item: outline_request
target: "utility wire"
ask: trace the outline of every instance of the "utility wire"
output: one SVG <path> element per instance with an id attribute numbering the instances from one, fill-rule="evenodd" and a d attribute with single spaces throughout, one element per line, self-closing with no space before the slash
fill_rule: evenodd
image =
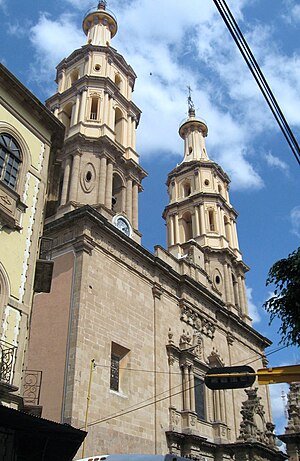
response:
<path id="1" fill-rule="evenodd" d="M 181 372 L 158 371 L 137 368 L 119 367 L 119 370 L 122 370 L 138 372 L 149 373 L 156 374 L 181 375 Z M 252 356 L 245 359 L 246 365 L 248 365 L 255 362 L 256 361 L 260 358 L 271 355 L 287 347 L 288 346 L 282 346 L 280 347 L 270 351 L 266 354 L 261 354 L 257 352 Z M 112 365 L 104 365 L 95 363 L 95 367 L 104 368 L 106 368 L 110 369 Z M 233 362 L 232 366 L 237 365 L 241 362 L 239 361 L 234 363 Z M 249 363 L 248 360 L 252 360 Z"/>
<path id="2" fill-rule="evenodd" d="M 299 165 L 300 165 L 300 149 L 297 141 L 285 118 L 283 113 L 280 108 L 273 93 L 260 68 L 240 29 L 227 5 L 225 0 L 213 0 L 230 33 L 239 49 L 247 65 L 259 87 L 280 128 L 294 155 Z"/>
<path id="3" fill-rule="evenodd" d="M 148 400 L 152 400 L 155 396 L 150 397 L 147 399 L 137 404 L 132 407 L 128 407 L 127 410 L 111 415 L 99 420 L 87 424 L 87 427 L 89 427 L 120 417 L 131 413 L 155 404 L 168 399 L 175 396 L 182 394 L 182 388 L 180 391 L 173 393 L 159 399 L 146 403 Z M 275 353 L 287 347 L 288 346 L 282 346 L 270 352 L 265 355 L 266 357 Z M 162 395 L 167 392 L 180 386 L 181 388 L 182 384 L 180 384 L 157 395 Z M 188 388 L 188 390 L 193 389 L 202 384 L 200 383 L 195 385 Z M 245 364 L 248 365 L 252 363 L 257 360 L 257 358 Z M 240 362 L 237 362 L 231 365 L 236 365 Z M 140 405 L 137 408 L 136 405 Z M 182 373 L 177 373 L 180 374 Z"/>

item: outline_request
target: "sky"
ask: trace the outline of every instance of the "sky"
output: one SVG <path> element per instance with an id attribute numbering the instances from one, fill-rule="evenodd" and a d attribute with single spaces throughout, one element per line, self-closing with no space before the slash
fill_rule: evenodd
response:
<path id="1" fill-rule="evenodd" d="M 212 0 L 159 1 L 145 0 L 109 0 L 107 8 L 117 16 L 119 31 L 111 43 L 133 68 L 138 76 L 133 97 L 135 102 L 142 111 L 141 121 L 137 131 L 137 148 L 142 166 L 150 173 L 143 183 L 144 192 L 140 194 L 139 211 L 140 229 L 143 235 L 142 244 L 152 252 L 155 244 L 166 246 L 166 228 L 161 215 L 168 201 L 165 183 L 168 173 L 183 159 L 183 142 L 178 133 L 179 124 L 187 115 L 187 86 L 191 87 L 197 115 L 206 121 L 208 128 L 206 144 L 209 157 L 221 165 L 231 178 L 230 196 L 232 204 L 239 213 L 238 224 L 239 241 L 244 260 L 251 269 L 247 276 L 247 288 L 250 313 L 259 332 L 273 341 L 270 352 L 279 347 L 278 322 L 269 326 L 269 317 L 261 306 L 273 291 L 265 283 L 269 269 L 274 262 L 285 257 L 299 246 L 300 234 L 300 206 L 299 185 L 300 169 L 238 50 L 235 45 Z M 0 0 L 1 23 L 0 36 L 0 59 L 42 102 L 55 92 L 55 66 L 75 49 L 85 44 L 86 38 L 81 29 L 82 20 L 86 11 L 98 3 L 88 0 Z M 300 141 L 300 6 L 296 0 L 227 0 L 228 4 L 259 64 L 296 138 Z M 285 430 L 284 407 L 280 392 L 288 390 L 286 385 L 270 385 L 273 404 L 273 414 L 279 435 Z M 300 348 L 289 348 L 270 355 L 270 366 L 300 363 Z"/>

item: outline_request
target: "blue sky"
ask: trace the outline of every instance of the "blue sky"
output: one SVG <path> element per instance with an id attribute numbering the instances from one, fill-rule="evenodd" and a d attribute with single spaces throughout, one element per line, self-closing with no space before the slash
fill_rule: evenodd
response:
<path id="1" fill-rule="evenodd" d="M 252 268 L 247 277 L 248 297 L 255 328 L 272 340 L 274 350 L 280 338 L 277 333 L 278 325 L 268 326 L 268 316 L 261 307 L 272 289 L 265 286 L 268 269 L 277 260 L 286 256 L 299 246 L 300 226 L 299 167 L 295 160 L 223 22 L 212 0 L 188 0 L 184 2 L 143 0 L 111 0 L 107 6 L 117 15 L 119 30 L 112 43 L 138 74 L 133 99 L 143 112 L 137 135 L 137 147 L 143 167 L 150 173 L 144 184 L 144 191 L 140 196 L 140 228 L 143 234 L 143 245 L 152 251 L 154 244 L 165 246 L 165 226 L 161 215 L 167 200 L 165 182 L 168 174 L 183 158 L 183 143 L 178 134 L 178 126 L 187 113 L 187 85 L 193 87 L 192 95 L 198 115 L 207 121 L 209 132 L 206 144 L 209 157 L 218 162 L 231 177 L 231 202 L 239 212 L 238 225 L 239 240 L 244 260 Z M 89 0 L 0 0 L 1 17 L 0 46 L 0 59 L 42 102 L 55 91 L 55 65 L 64 57 L 85 43 L 85 37 L 81 29 L 81 23 L 86 10 L 97 3 Z M 300 44 L 299 40 L 300 18 L 300 5 L 294 0 L 227 0 L 229 5 L 262 69 L 296 137 L 300 142 Z M 284 428 L 283 407 L 280 394 L 285 385 L 271 386 L 274 415 L 280 433 Z M 294 364 L 300 361 L 299 349 L 289 348 L 270 356 L 270 365 Z"/>

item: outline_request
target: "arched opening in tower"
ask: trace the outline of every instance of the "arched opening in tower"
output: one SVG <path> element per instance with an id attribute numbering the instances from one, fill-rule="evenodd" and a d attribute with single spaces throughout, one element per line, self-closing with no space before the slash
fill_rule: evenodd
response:
<path id="1" fill-rule="evenodd" d="M 183 241 L 185 242 L 192 239 L 193 238 L 192 221 L 191 213 L 190 212 L 186 212 L 182 217 L 183 233 Z"/>
<path id="2" fill-rule="evenodd" d="M 77 80 L 78 80 L 79 76 L 79 72 L 78 69 L 75 69 L 71 72 L 70 77 L 70 85 L 71 87 L 73 83 Z"/>
<path id="3" fill-rule="evenodd" d="M 122 85 L 122 80 L 119 74 L 116 73 L 115 76 L 115 83 L 119 90 L 121 91 L 122 87 L 121 89 Z"/>
<path id="4" fill-rule="evenodd" d="M 70 102 L 64 106 L 62 111 L 60 115 L 61 122 L 64 124 L 65 128 L 65 133 L 66 137 L 68 135 L 71 124 L 72 112 L 73 108 L 73 104 L 74 103 Z"/>
<path id="5" fill-rule="evenodd" d="M 117 213 L 124 212 L 124 203 L 123 205 L 124 199 L 123 201 L 125 189 L 121 178 L 117 173 L 114 173 L 113 176 L 112 200 L 112 209 Z"/>
<path id="6" fill-rule="evenodd" d="M 115 112 L 115 124 L 114 128 L 115 134 L 115 141 L 121 144 L 123 143 L 123 135 L 122 131 L 123 127 L 123 115 L 120 109 L 116 107 Z"/>

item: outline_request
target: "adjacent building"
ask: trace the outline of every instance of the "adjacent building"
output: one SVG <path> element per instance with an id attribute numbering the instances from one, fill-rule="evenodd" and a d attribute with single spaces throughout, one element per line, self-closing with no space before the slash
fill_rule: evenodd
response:
<path id="1" fill-rule="evenodd" d="M 50 177 L 50 189 L 44 236 L 52 242 L 53 276 L 51 293 L 36 294 L 32 318 L 29 357 L 29 368 L 43 370 L 41 401 L 44 417 L 88 429 L 85 452 L 88 457 L 98 453 L 175 453 L 203 460 L 248 459 L 282 459 L 275 446 L 268 391 L 265 386 L 259 389 L 211 391 L 204 386 L 204 375 L 211 367 L 244 364 L 260 368 L 266 364 L 264 350 L 270 342 L 253 329 L 248 312 L 245 288 L 245 274 L 249 268 L 243 261 L 239 247 L 236 226 L 237 212 L 230 203 L 228 175 L 210 158 L 205 145 L 208 127 L 196 114 L 193 104 L 189 97 L 188 117 L 178 130 L 184 144 L 182 162 L 171 171 L 167 180 L 169 199 L 163 214 L 167 228 L 167 249 L 157 246 L 153 255 L 142 246 L 138 220 L 138 198 L 146 173 L 140 165 L 134 142 L 141 112 L 132 99 L 136 75 L 128 63 L 110 44 L 117 31 L 117 21 L 101 0 L 84 18 L 83 27 L 88 42 L 57 65 L 57 93 L 47 100 L 47 106 L 66 127 L 64 147 L 58 152 Z M 87 401 L 89 385 L 91 392 Z"/>
<path id="2" fill-rule="evenodd" d="M 63 141 L 64 127 L 41 102 L 22 85 L 4 66 L 0 65 L 0 243 L 1 247 L 0 260 L 0 399 L 8 403 L 15 400 L 17 407 L 21 402 L 19 398 L 23 395 L 25 382 L 26 355 L 37 262 L 42 234 L 44 213 L 47 195 L 49 164 L 53 162 Z M 43 289 L 36 279 L 36 289 Z"/>

